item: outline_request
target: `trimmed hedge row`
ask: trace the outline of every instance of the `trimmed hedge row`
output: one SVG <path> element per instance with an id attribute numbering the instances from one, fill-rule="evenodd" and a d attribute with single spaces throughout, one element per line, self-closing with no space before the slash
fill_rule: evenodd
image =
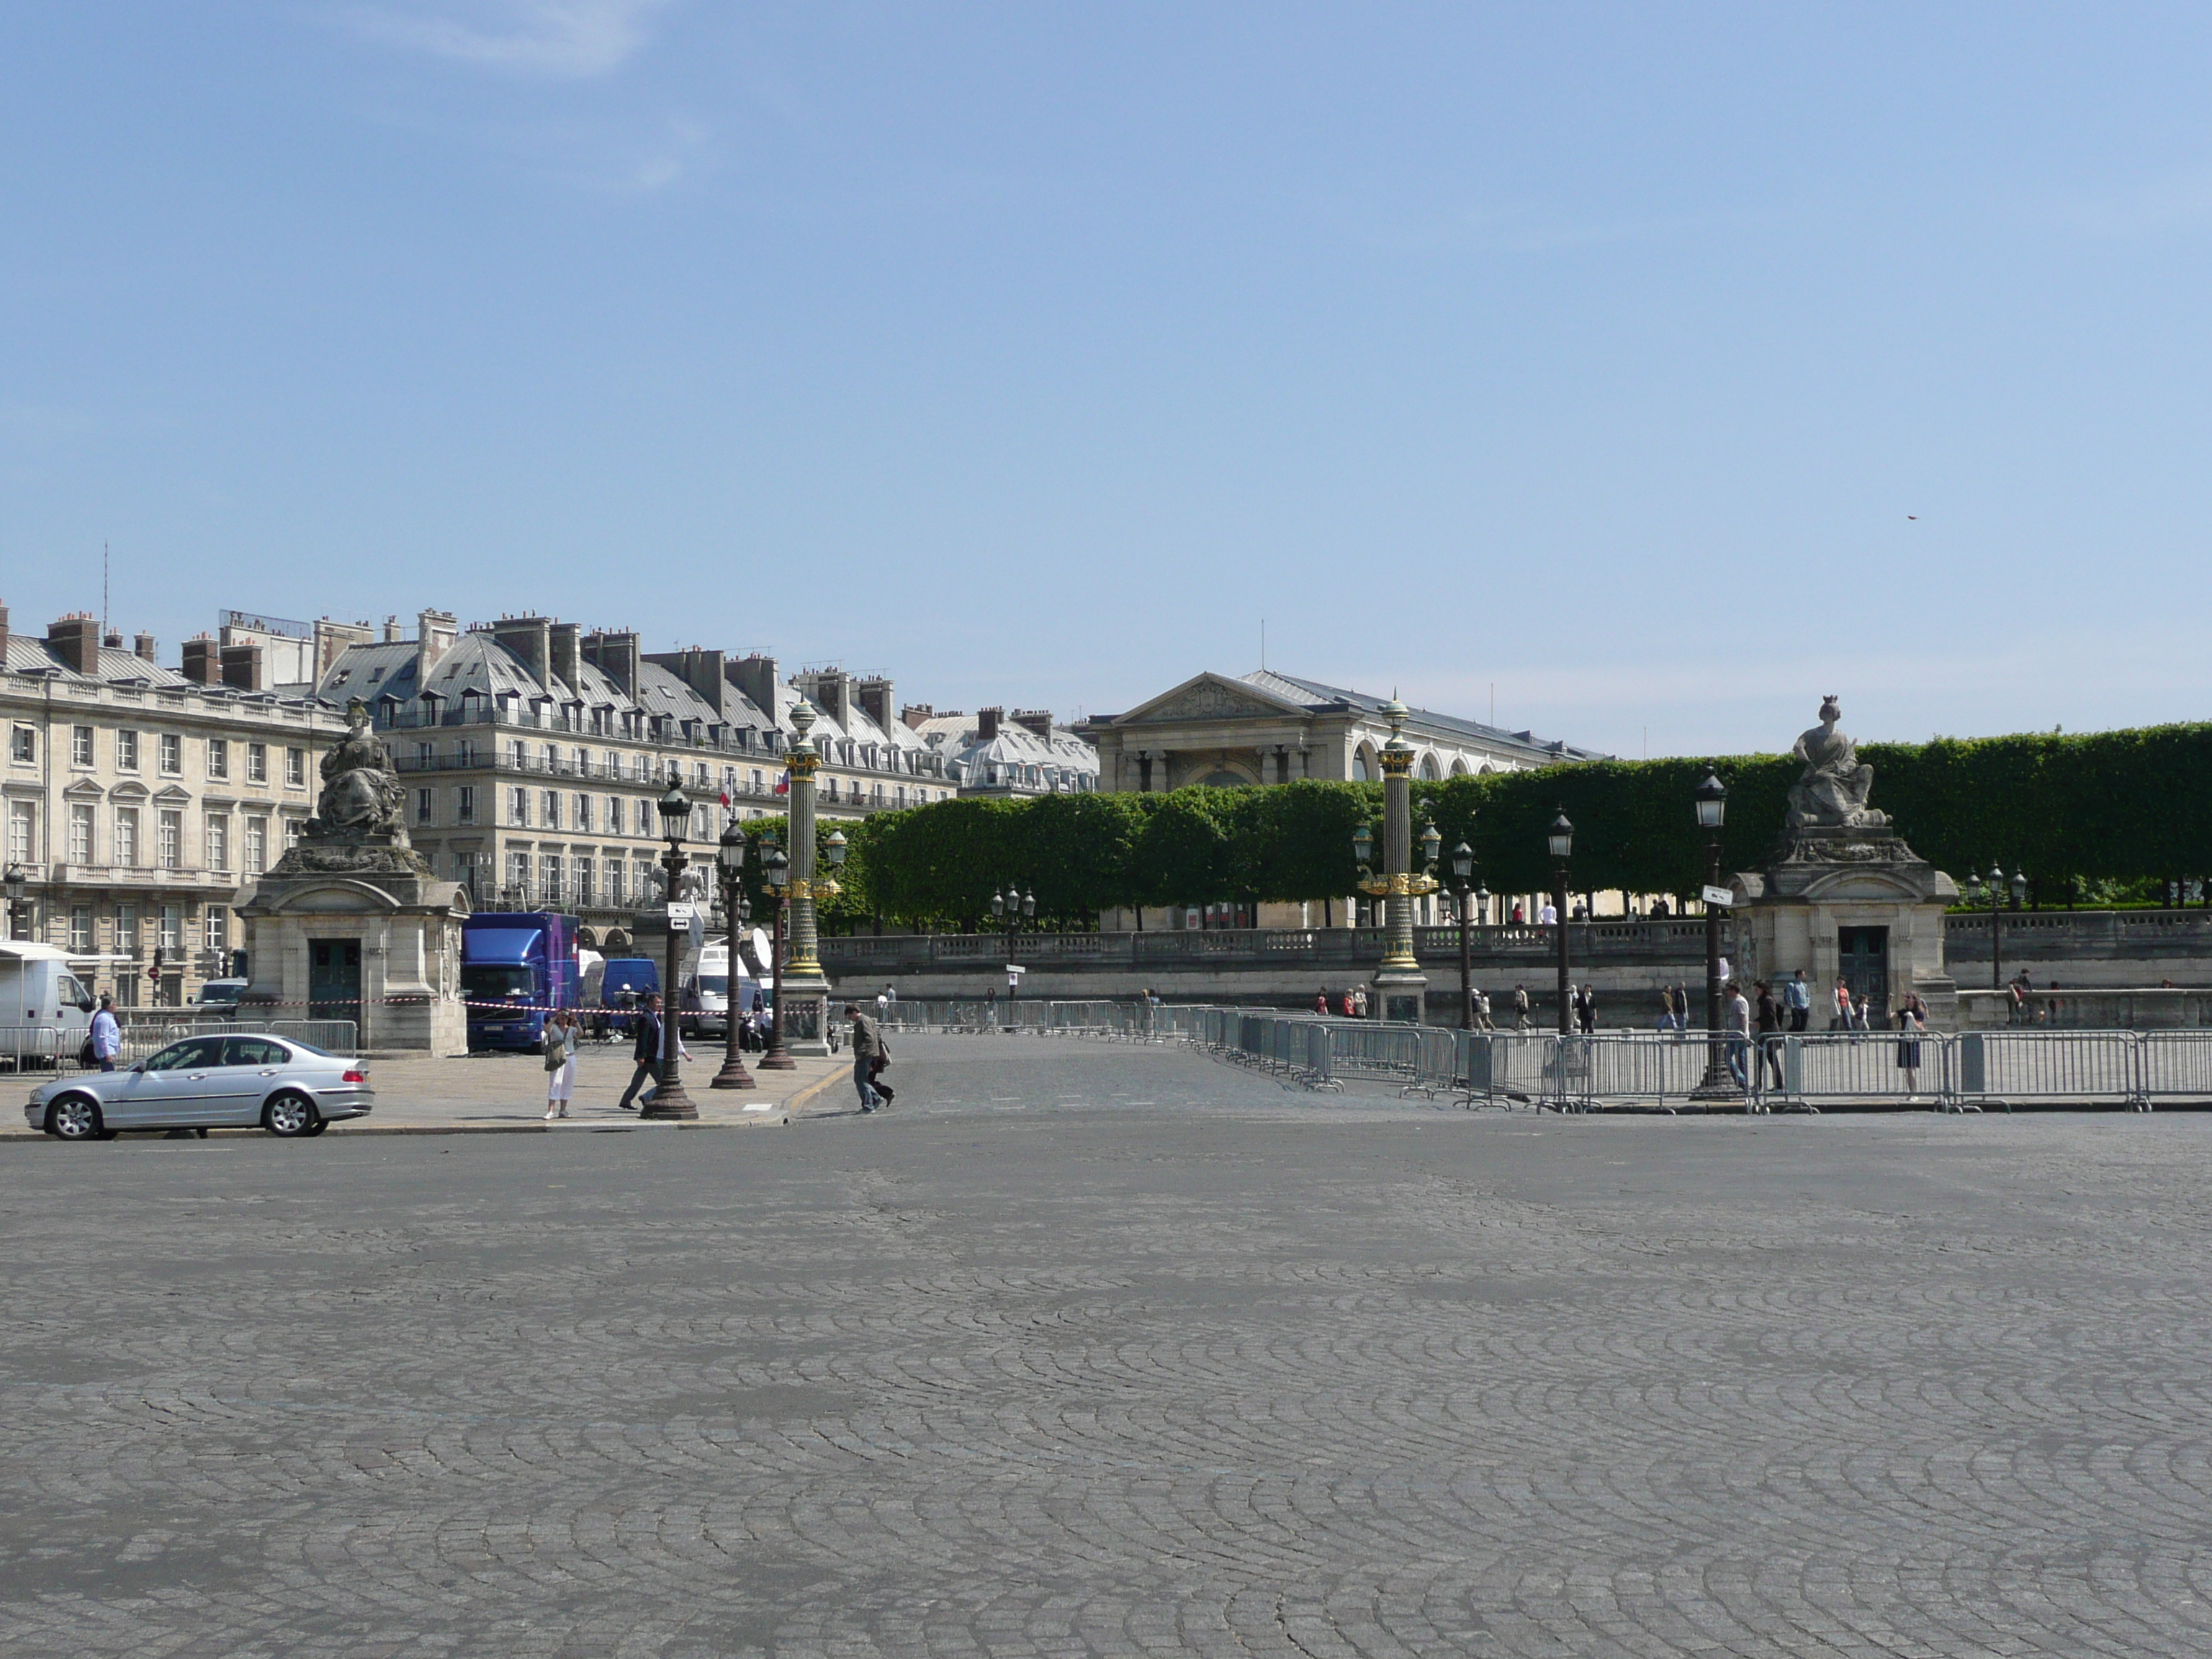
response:
<path id="1" fill-rule="evenodd" d="M 822 919 L 832 931 L 879 917 L 888 923 L 944 927 L 987 924 L 991 893 L 1012 883 L 1034 892 L 1041 921 L 1079 927 L 1111 907 L 1340 898 L 1354 890 L 1353 828 L 1364 820 L 1380 831 L 1381 784 L 1307 781 L 1262 787 L 1046 797 L 1021 802 L 954 799 L 842 825 L 850 846 L 844 892 Z M 1860 748 L 1876 772 L 1873 799 L 1919 854 L 1960 877 L 1995 862 L 2029 872 L 2045 901 L 2063 901 L 2076 881 L 2124 883 L 2212 872 L 2212 726 L 2197 723 L 2081 735 L 2037 734 Z M 1497 893 L 1542 890 L 1552 879 L 1544 833 L 1562 806 L 1576 825 L 1575 890 L 1694 893 L 1705 870 L 1691 799 L 1706 763 L 1670 760 L 1581 764 L 1420 783 L 1447 849 L 1463 838 L 1475 850 L 1479 876 Z M 1749 756 L 1714 763 L 1730 791 L 1723 866 L 1730 871 L 1756 865 L 1778 839 L 1787 791 L 1802 769 L 1790 757 Z"/>

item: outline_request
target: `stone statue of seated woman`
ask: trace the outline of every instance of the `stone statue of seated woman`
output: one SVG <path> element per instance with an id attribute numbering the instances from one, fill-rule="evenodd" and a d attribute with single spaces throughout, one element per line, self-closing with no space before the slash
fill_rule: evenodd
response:
<path id="1" fill-rule="evenodd" d="M 1887 826 L 1887 815 L 1869 808 L 1869 799 L 1874 775 L 1873 767 L 1857 761 L 1855 741 L 1838 728 L 1841 709 L 1833 696 L 1825 698 L 1820 711 L 1820 725 L 1800 736 L 1791 753 L 1806 765 L 1800 780 L 1789 790 L 1787 821 L 1790 827 L 1880 828 Z"/>

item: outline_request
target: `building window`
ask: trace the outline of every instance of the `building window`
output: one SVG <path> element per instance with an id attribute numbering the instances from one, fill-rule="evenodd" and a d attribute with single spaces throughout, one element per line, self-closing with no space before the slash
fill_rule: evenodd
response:
<path id="1" fill-rule="evenodd" d="M 125 730 L 116 732 L 116 764 L 119 770 L 136 772 L 140 767 L 140 735 L 136 730 Z"/>
<path id="2" fill-rule="evenodd" d="M 557 830 L 561 825 L 561 796 L 556 791 L 542 791 L 541 808 L 544 815 L 544 827 Z"/>
<path id="3" fill-rule="evenodd" d="M 127 868 L 138 866 L 139 861 L 139 809 L 127 806 L 115 808 L 113 814 L 113 864 Z"/>
<path id="4" fill-rule="evenodd" d="M 134 960 L 140 955 L 141 943 L 139 937 L 138 915 L 136 905 L 118 905 L 114 911 L 114 949 L 117 954 Z"/>
<path id="5" fill-rule="evenodd" d="M 94 763 L 94 728 L 89 726 L 75 726 L 71 731 L 71 760 L 74 766 L 80 768 L 91 768 Z"/>
<path id="6" fill-rule="evenodd" d="M 825 781 L 823 787 L 824 799 L 833 802 L 839 799 L 839 788 L 838 781 L 833 776 Z"/>
<path id="7" fill-rule="evenodd" d="M 558 909 L 562 902 L 562 884 L 563 872 L 562 860 L 559 854 L 548 853 L 541 855 L 540 866 L 542 900 L 547 908 Z"/>
<path id="8" fill-rule="evenodd" d="M 33 863 L 37 861 L 37 819 L 34 803 L 27 801 L 10 802 L 8 854 L 9 861 L 15 863 Z"/>
<path id="9" fill-rule="evenodd" d="M 430 742 L 418 742 L 416 750 L 416 768 L 421 770 L 430 770 L 434 769 L 434 744 Z"/>
<path id="10" fill-rule="evenodd" d="M 227 957 L 229 947 L 228 909 L 226 905 L 212 904 L 208 907 L 204 920 L 204 941 L 206 949 L 220 957 Z M 220 973 L 228 969 L 228 961 L 217 964 L 216 971 Z"/>
<path id="11" fill-rule="evenodd" d="M 266 866 L 268 833 L 268 818 L 261 817 L 249 817 L 245 822 L 244 838 L 244 869 L 246 873 L 257 875 L 264 872 Z"/>
<path id="12" fill-rule="evenodd" d="M 82 955 L 91 955 L 94 951 L 93 908 L 89 904 L 71 906 L 69 925 L 70 948 L 73 952 Z"/>
<path id="13" fill-rule="evenodd" d="M 427 787 L 416 790 L 416 808 L 415 821 L 417 825 L 430 825 L 434 821 L 434 791 Z"/>
<path id="14" fill-rule="evenodd" d="M 172 963 L 182 946 L 184 914 L 182 906 L 166 905 L 161 908 L 158 947 Z"/>
<path id="15" fill-rule="evenodd" d="M 306 751 L 299 748 L 288 748 L 286 751 L 286 765 L 285 781 L 289 787 L 301 787 L 305 786 L 307 771 Z"/>
<path id="16" fill-rule="evenodd" d="M 68 838 L 67 861 L 72 865 L 91 865 L 94 861 L 94 809 L 90 804 L 73 803 L 70 807 Z"/>
<path id="17" fill-rule="evenodd" d="M 183 861 L 181 810 L 165 810 L 159 811 L 157 829 L 158 842 L 157 854 L 159 866 L 168 870 L 180 868 Z"/>
<path id="18" fill-rule="evenodd" d="M 205 868 L 227 872 L 232 868 L 229 857 L 229 817 L 226 814 L 209 814 L 204 821 Z"/>
<path id="19" fill-rule="evenodd" d="M 507 884 L 516 902 L 520 902 L 528 891 L 531 856 L 526 850 L 512 850 L 509 854 Z"/>
<path id="20" fill-rule="evenodd" d="M 36 729 L 27 726 L 17 725 L 12 728 L 10 754 L 14 762 L 27 764 L 36 763 Z"/>
<path id="21" fill-rule="evenodd" d="M 246 748 L 246 774 L 247 781 L 255 784 L 266 784 L 269 777 L 267 745 L 260 743 L 249 743 Z"/>
<path id="22" fill-rule="evenodd" d="M 207 775 L 210 779 L 227 780 L 229 775 L 229 744 L 226 738 L 209 738 L 206 744 Z"/>
<path id="23" fill-rule="evenodd" d="M 182 775 L 182 742 L 180 735 L 165 732 L 159 737 L 160 771 L 166 775 Z"/>
<path id="24" fill-rule="evenodd" d="M 574 823 L 577 830 L 583 833 L 590 833 L 592 830 L 592 801 L 590 796 L 580 793 L 574 799 Z"/>
<path id="25" fill-rule="evenodd" d="M 529 823 L 529 799 L 527 789 L 517 787 L 510 789 L 509 811 L 510 823 L 520 827 L 527 827 Z"/>
<path id="26" fill-rule="evenodd" d="M 594 890 L 596 871 L 593 859 L 580 856 L 575 861 L 574 883 L 575 902 L 580 908 L 592 905 L 595 902 Z"/>
<path id="27" fill-rule="evenodd" d="M 458 787 L 456 793 L 456 823 L 462 824 L 471 824 L 475 822 L 474 805 L 474 787 L 464 785 Z"/>
<path id="28" fill-rule="evenodd" d="M 473 740 L 464 738 L 457 743 L 455 751 L 457 767 L 462 769 L 471 769 L 476 764 Z"/>
<path id="29" fill-rule="evenodd" d="M 285 843 L 288 850 L 300 844 L 305 820 L 295 817 L 288 817 L 283 820 L 285 830 Z"/>
<path id="30" fill-rule="evenodd" d="M 515 769 L 525 769 L 526 766 L 526 745 L 522 740 L 517 739 L 511 742 L 511 763 Z"/>
<path id="31" fill-rule="evenodd" d="M 609 796 L 605 803 L 605 821 L 608 832 L 616 835 L 623 833 L 623 797 Z"/>

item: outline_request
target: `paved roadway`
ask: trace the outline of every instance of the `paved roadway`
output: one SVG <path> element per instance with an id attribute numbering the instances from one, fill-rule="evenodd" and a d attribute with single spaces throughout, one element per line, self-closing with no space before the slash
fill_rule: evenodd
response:
<path id="1" fill-rule="evenodd" d="M 2206 1293 L 2212 1117 L 1537 1120 L 1302 1097 L 1185 1054 L 1017 1039 L 902 1038 L 891 1115 L 813 1119 L 769 1133 L 172 1141 L 0 1147 L 9 1261 L 0 1498 L 0 1646 L 14 1659 L 58 1656 L 1350 1655 L 2201 1655 L 2212 1650 L 2212 1313 Z"/>

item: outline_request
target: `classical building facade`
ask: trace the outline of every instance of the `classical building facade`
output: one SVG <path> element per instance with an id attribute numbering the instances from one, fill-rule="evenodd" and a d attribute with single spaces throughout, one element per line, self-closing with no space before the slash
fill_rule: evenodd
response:
<path id="1" fill-rule="evenodd" d="M 1391 734 L 1383 697 L 1261 669 L 1239 677 L 1203 672 L 1121 714 L 1093 717 L 1081 729 L 1097 746 L 1100 789 L 1115 792 L 1164 791 L 1191 785 L 1228 787 L 1272 785 L 1304 779 L 1344 781 L 1380 780 L 1379 752 Z M 1595 751 L 1424 709 L 1413 709 L 1403 736 L 1414 748 L 1413 785 L 1457 776 L 1603 758 Z M 1289 927 L 1355 925 L 1365 902 L 1349 897 L 1318 905 L 1269 905 L 1169 911 L 1170 927 L 1207 925 Z M 1133 913 L 1109 913 L 1103 924 L 1110 928 L 1136 926 Z M 1435 919 L 1432 900 L 1424 904 L 1423 922 Z"/>
<path id="2" fill-rule="evenodd" d="M 1016 709 L 1009 718 L 1001 708 L 986 708 L 971 715 L 950 710 L 940 715 L 931 705 L 908 705 L 902 720 L 930 750 L 942 756 L 946 773 L 962 796 L 1018 799 L 1054 793 L 1094 793 L 1098 787 L 1097 750 L 1087 738 L 1055 722 L 1049 711 Z"/>
<path id="3" fill-rule="evenodd" d="M 15 934 L 61 946 L 80 959 L 80 977 L 115 993 L 121 1006 L 177 1005 L 189 1000 L 205 979 L 229 975 L 241 943 L 234 911 L 237 897 L 297 839 L 312 809 L 318 757 L 343 729 L 342 718 L 307 696 L 264 690 L 267 660 L 243 641 L 226 660 L 219 641 L 186 641 L 182 671 L 159 665 L 154 638 L 141 633 L 130 649 L 88 615 L 68 616 L 49 625 L 43 638 L 13 633 L 0 605 L 0 720 L 7 744 L 0 775 L 6 868 L 25 881 L 25 914 L 9 918 Z"/>
<path id="4" fill-rule="evenodd" d="M 477 908 L 556 908 L 580 915 L 603 943 L 659 896 L 656 802 L 675 774 L 693 799 L 691 839 L 703 848 L 719 835 L 725 812 L 744 818 L 781 814 L 793 711 L 803 697 L 815 710 L 818 816 L 834 821 L 947 799 L 957 787 L 943 757 L 896 717 L 892 681 L 823 667 L 783 677 L 774 657 L 702 649 L 646 653 L 634 632 L 595 631 L 539 616 L 520 616 L 464 629 L 446 612 L 422 611 L 412 637 L 388 621 L 379 637 L 332 640 L 338 624 L 319 623 L 306 659 L 321 664 L 313 691 L 333 708 L 362 697 L 409 789 L 408 833 L 436 875 L 462 884 Z"/>

